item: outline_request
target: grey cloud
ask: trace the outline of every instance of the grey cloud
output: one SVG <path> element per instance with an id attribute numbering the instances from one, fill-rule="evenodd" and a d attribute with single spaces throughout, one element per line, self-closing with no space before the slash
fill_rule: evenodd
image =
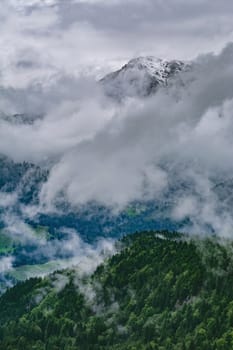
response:
<path id="1" fill-rule="evenodd" d="M 220 1 L 158 1 L 147 0 L 143 1 L 77 1 L 71 0 L 63 1 L 30 1 L 26 3 L 22 1 L 9 1 L 4 0 L 1 5 L 1 32 L 0 45 L 2 49 L 2 54 L 0 59 L 1 73 L 1 83 L 8 86 L 26 85 L 36 81 L 48 80 L 60 71 L 74 75 L 86 70 L 91 70 L 97 74 L 111 69 L 111 66 L 120 66 L 122 62 L 140 54 L 150 54 L 167 58 L 178 58 L 182 59 L 191 58 L 202 52 L 218 51 L 229 41 L 233 39 L 233 29 L 231 17 L 233 4 L 227 0 Z"/>
<path id="2" fill-rule="evenodd" d="M 233 82 L 232 75 L 232 44 L 219 55 L 210 54 L 201 56 L 194 63 L 191 71 L 184 74 L 167 90 L 162 89 L 154 96 L 145 100 L 137 99 L 128 99 L 121 105 L 107 100 L 93 78 L 107 70 L 111 64 L 116 65 L 139 52 L 178 58 L 196 56 L 199 52 L 218 51 L 232 35 L 231 12 L 233 4 L 225 0 L 221 4 L 217 1 L 145 1 L 115 1 L 110 4 L 103 1 L 38 1 L 30 1 L 30 6 L 24 6 L 24 2 L 3 2 L 0 45 L 5 49 L 0 60 L 1 73 L 0 122 L 0 152 L 18 161 L 30 161 L 38 163 L 48 162 L 51 170 L 48 182 L 42 187 L 40 207 L 34 210 L 53 210 L 58 196 L 62 194 L 73 205 L 84 204 L 89 201 L 96 200 L 107 205 L 123 207 L 129 202 L 136 200 L 161 199 L 171 186 L 173 174 L 175 170 L 178 186 L 183 180 L 192 183 L 187 193 L 180 193 L 188 208 L 185 213 L 180 202 L 172 212 L 175 219 L 187 217 L 187 211 L 193 211 L 193 221 L 198 222 L 198 215 L 202 223 L 217 215 L 220 221 L 215 225 L 218 229 L 221 221 L 231 222 L 231 215 L 224 217 L 222 205 L 213 190 L 216 183 L 231 178 L 232 165 L 231 118 Z M 5 117 L 15 113 L 23 113 L 38 116 L 32 123 L 13 123 Z M 2 202 L 6 203 L 10 198 L 4 197 Z M 202 182 L 208 190 L 203 192 Z"/>
<path id="3" fill-rule="evenodd" d="M 3 0 L 1 5 L 0 74 L 0 152 L 19 162 L 28 161 L 47 166 L 50 171 L 48 181 L 42 186 L 39 205 L 34 207 L 26 206 L 20 208 L 25 218 L 32 217 L 40 213 L 57 211 L 56 203 L 62 199 L 76 209 L 90 202 L 97 202 L 112 208 L 114 213 L 124 209 L 130 202 L 151 200 L 167 205 L 166 215 L 173 221 L 188 221 L 184 229 L 189 232 L 216 232 L 225 236 L 231 236 L 233 223 L 232 201 L 233 195 L 232 185 L 233 79 L 233 44 L 228 45 L 220 54 L 204 54 L 208 51 L 218 53 L 227 42 L 233 39 L 232 11 L 233 3 L 227 0 L 209 0 L 127 1 L 31 0 L 27 2 L 16 0 Z M 190 71 L 179 75 L 169 87 L 148 98 L 129 98 L 120 104 L 107 98 L 96 82 L 97 78 L 140 53 L 171 58 L 187 59 L 197 56 Z M 81 240 L 77 232 L 67 230 L 67 241 L 54 240 L 49 243 L 45 237 L 37 237 L 33 229 L 11 211 L 18 198 L 17 192 L 12 194 L 0 192 L 0 205 L 6 212 L 2 217 L 9 235 L 23 244 L 31 244 L 37 247 L 30 254 L 39 255 L 55 261 L 55 269 L 77 265 L 81 275 L 92 272 L 105 258 L 115 252 L 114 242 L 105 239 L 92 247 Z M 13 257 L 0 259 L 0 274 L 4 273 L 13 267 Z M 61 253 L 72 257 L 64 262 L 55 260 Z M 56 288 L 62 288 L 66 281 L 58 278 Z M 21 114 L 25 117 L 14 120 L 13 114 Z M 54 271 L 49 266 L 48 272 Z"/>
<path id="4" fill-rule="evenodd" d="M 229 15 L 232 10 L 232 4 L 227 0 L 220 3 L 217 1 L 191 1 L 187 2 L 183 1 L 149 1 L 129 1 L 124 2 L 120 1 L 107 6 L 105 2 L 90 3 L 86 2 L 72 6 L 66 2 L 61 5 L 64 9 L 63 23 L 67 25 L 80 21 L 88 22 L 99 31 L 106 33 L 114 40 L 119 52 L 123 47 L 126 51 L 127 44 L 131 51 L 131 56 L 144 51 L 157 55 L 168 55 L 168 57 L 191 57 L 199 53 L 204 51 L 220 49 L 232 35 L 232 21 Z M 171 42 L 175 37 L 176 46 Z M 199 48 L 196 46 L 199 42 Z M 194 51 L 191 46 L 196 49 Z"/>
<path id="5" fill-rule="evenodd" d="M 187 203 L 188 215 L 191 210 L 196 228 L 198 221 L 203 228 L 212 222 L 216 229 L 229 232 L 232 220 L 231 213 L 223 213 L 223 207 L 213 190 L 217 182 L 230 178 L 233 166 L 231 159 L 233 150 L 231 141 L 232 127 L 232 93 L 233 81 L 231 73 L 232 69 L 232 48 L 230 44 L 219 57 L 211 55 L 199 58 L 190 71 L 182 75 L 182 85 L 178 81 L 168 89 L 162 89 L 154 96 L 145 100 L 129 99 L 123 105 L 115 106 L 114 115 L 92 139 L 82 142 L 66 153 L 52 170 L 47 183 L 43 186 L 41 194 L 41 202 L 47 210 L 52 210 L 57 196 L 62 190 L 66 199 L 76 205 L 96 200 L 106 205 L 123 207 L 134 200 L 162 199 L 172 182 L 178 186 L 188 181 L 190 184 L 188 190 L 179 192 L 181 201 L 174 210 L 174 218 L 184 219 L 187 214 L 182 212 L 182 202 Z"/>
<path id="6" fill-rule="evenodd" d="M 11 256 L 7 257 L 4 257 L 0 258 L 0 274 L 10 271 L 13 267 L 13 259 L 14 261 L 13 257 L 9 257 Z"/>

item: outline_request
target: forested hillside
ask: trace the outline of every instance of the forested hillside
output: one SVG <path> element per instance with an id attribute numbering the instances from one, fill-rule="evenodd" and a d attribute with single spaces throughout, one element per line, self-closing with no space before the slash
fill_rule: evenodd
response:
<path id="1" fill-rule="evenodd" d="M 216 238 L 191 238 L 166 232 L 159 233 L 151 232 L 128 236 L 119 243 L 119 252 L 99 267 L 92 276 L 81 276 L 78 267 L 53 274 L 43 279 L 35 278 L 19 284 L 6 292 L 0 299 L 0 349 L 9 350 L 30 350 L 34 349 L 39 350 L 101 350 L 150 350 L 233 349 L 233 264 L 232 253 L 233 243 L 225 241 L 221 242 Z"/>

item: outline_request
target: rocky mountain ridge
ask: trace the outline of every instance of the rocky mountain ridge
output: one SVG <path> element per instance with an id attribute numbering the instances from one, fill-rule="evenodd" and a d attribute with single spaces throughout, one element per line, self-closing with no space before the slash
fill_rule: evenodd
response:
<path id="1" fill-rule="evenodd" d="M 167 85 L 169 80 L 182 71 L 186 70 L 190 65 L 187 63 L 177 60 L 173 60 L 169 61 L 151 56 L 145 56 L 132 59 L 121 68 L 120 69 L 105 76 L 101 81 L 105 91 L 108 96 L 121 100 L 127 97 L 146 97 L 156 92 L 159 87 Z"/>

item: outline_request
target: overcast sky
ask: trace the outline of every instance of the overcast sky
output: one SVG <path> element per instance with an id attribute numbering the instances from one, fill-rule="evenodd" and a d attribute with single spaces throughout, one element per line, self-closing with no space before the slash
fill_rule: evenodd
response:
<path id="1" fill-rule="evenodd" d="M 190 59 L 201 53 L 210 52 L 217 52 L 233 39 L 233 24 L 232 20 L 233 4 L 232 0 L 103 0 L 1 0 L 0 19 L 0 46 L 1 50 L 0 65 L 2 83 L 10 85 L 23 84 L 29 80 L 49 78 L 51 74 L 56 74 L 60 71 L 68 73 L 74 73 L 91 69 L 98 74 L 119 66 L 126 61 L 135 56 L 149 54 L 164 58 Z"/>

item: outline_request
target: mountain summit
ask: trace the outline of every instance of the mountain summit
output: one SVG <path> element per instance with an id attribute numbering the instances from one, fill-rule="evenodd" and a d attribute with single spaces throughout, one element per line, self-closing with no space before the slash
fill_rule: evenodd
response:
<path id="1" fill-rule="evenodd" d="M 156 91 L 159 86 L 167 85 L 169 79 L 184 69 L 187 66 L 184 62 L 176 60 L 169 61 L 150 56 L 140 57 L 131 60 L 120 69 L 105 76 L 101 81 L 104 86 L 105 91 L 108 96 L 121 100 L 125 97 L 143 97 L 148 96 Z"/>

